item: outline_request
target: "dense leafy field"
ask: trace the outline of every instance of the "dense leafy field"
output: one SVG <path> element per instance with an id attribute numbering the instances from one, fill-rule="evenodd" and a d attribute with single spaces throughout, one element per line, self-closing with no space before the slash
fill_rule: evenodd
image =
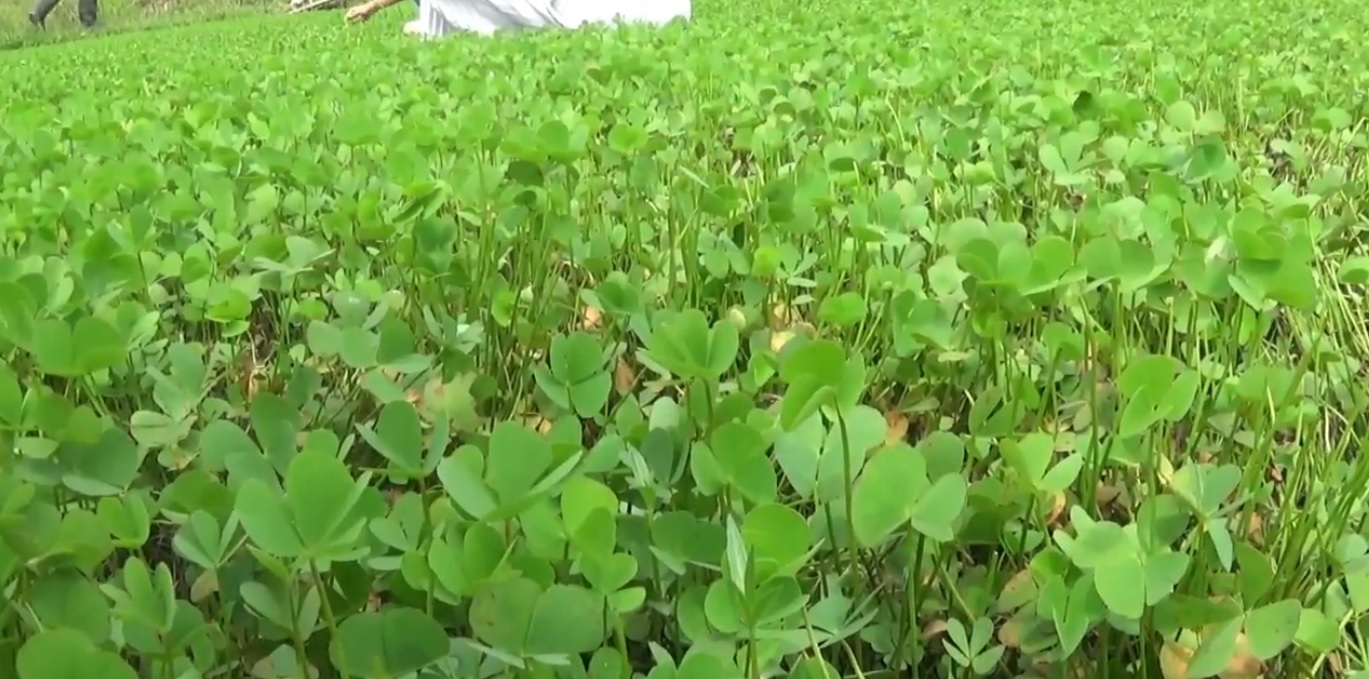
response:
<path id="1" fill-rule="evenodd" d="M 1363 615 L 1369 608 L 1369 541 L 1365 537 L 1366 259 L 1366 13 L 1351 0 L 1186 1 L 702 2 L 694 25 L 413 43 L 388 24 L 345 30 L 336 15 L 254 20 L 93 40 L 0 55 L 0 428 L 7 443 L 0 480 L 0 675 L 29 679 L 358 678 L 668 679 L 1046 677 L 1367 677 Z"/>

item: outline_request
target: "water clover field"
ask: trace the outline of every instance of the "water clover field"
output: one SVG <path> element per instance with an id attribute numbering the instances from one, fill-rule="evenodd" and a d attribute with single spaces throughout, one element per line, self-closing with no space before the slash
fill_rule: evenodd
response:
<path id="1" fill-rule="evenodd" d="M 99 38 L 0 55 L 0 462 L 0 676 L 28 679 L 826 679 L 1367 677 L 1366 393 L 1366 106 L 1369 14 L 1351 0 L 1152 1 L 701 1 L 693 25 L 414 43 L 392 22 L 345 30 L 336 14 L 254 19 Z"/>

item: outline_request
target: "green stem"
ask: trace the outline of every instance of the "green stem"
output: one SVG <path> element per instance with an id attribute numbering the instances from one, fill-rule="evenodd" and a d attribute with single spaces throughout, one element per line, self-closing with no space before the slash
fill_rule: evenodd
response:
<path id="1" fill-rule="evenodd" d="M 333 610 L 328 591 L 317 567 L 315 559 L 308 559 L 309 567 L 314 586 L 320 588 L 320 595 L 325 622 L 328 628 L 330 641 L 338 638 L 338 624 Z M 349 673 L 341 668 L 337 668 L 342 679 L 350 679 Z"/>
<path id="2" fill-rule="evenodd" d="M 303 636 L 297 625 L 291 625 L 290 633 L 296 656 L 296 666 L 300 677 L 310 677 L 310 668 Z M 287 590 L 289 598 L 290 610 L 294 612 L 294 616 L 298 618 L 299 605 L 297 589 L 288 585 Z"/>
<path id="3" fill-rule="evenodd" d="M 623 661 L 623 673 L 620 679 L 631 679 L 632 675 L 632 665 L 629 654 L 622 617 L 615 612 L 614 615 L 614 631 L 616 644 Z"/>
<path id="4" fill-rule="evenodd" d="M 844 494 L 843 499 L 846 516 L 847 539 L 849 543 L 848 556 L 848 565 L 853 573 L 858 561 L 853 514 L 853 484 L 851 454 L 851 446 L 848 427 L 840 408 L 834 408 L 840 435 L 843 469 L 843 476 Z"/>

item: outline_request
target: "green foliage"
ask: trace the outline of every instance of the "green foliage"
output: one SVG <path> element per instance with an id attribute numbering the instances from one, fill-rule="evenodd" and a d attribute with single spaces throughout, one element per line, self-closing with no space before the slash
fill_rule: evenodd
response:
<path id="1" fill-rule="evenodd" d="M 227 19 L 279 13 L 283 5 L 273 0 L 99 0 L 98 27 L 92 29 L 82 26 L 78 19 L 77 2 L 62 0 L 48 17 L 41 31 L 32 26 L 27 16 L 37 2 L 29 0 L 17 0 L 0 5 L 0 51 L 26 48 L 108 35 L 180 26 Z"/>
<path id="2" fill-rule="evenodd" d="M 1369 564 L 1365 516 L 1365 253 L 1364 13 L 1358 4 L 1243 0 L 1235 4 L 1050 2 L 698 3 L 693 24 L 416 42 L 385 26 L 344 30 L 332 15 L 211 25 L 0 55 L 0 592 L 0 675 L 31 679 L 101 676 L 132 679 L 612 679 L 1363 676 Z"/>

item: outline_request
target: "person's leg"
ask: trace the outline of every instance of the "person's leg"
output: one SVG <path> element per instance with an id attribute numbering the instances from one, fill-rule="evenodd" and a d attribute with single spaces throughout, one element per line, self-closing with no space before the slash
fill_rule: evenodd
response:
<path id="1" fill-rule="evenodd" d="M 47 17 L 60 0 L 38 0 L 33 10 L 29 15 L 29 21 L 40 28 L 45 27 L 45 22 Z"/>
<path id="2" fill-rule="evenodd" d="M 87 28 L 94 27 L 98 19 L 98 0 L 79 0 L 78 7 L 79 18 L 82 25 Z"/>
<path id="3" fill-rule="evenodd" d="M 479 0 L 486 14 L 494 17 L 500 28 L 576 28 L 585 22 L 580 17 L 568 12 L 562 11 L 561 5 L 566 3 L 550 0 Z"/>
<path id="4" fill-rule="evenodd" d="M 412 30 L 413 34 L 429 39 L 439 38 L 455 30 L 431 0 L 420 0 L 419 18 L 415 20 L 413 30 L 406 24 L 406 34 Z"/>
<path id="5" fill-rule="evenodd" d="M 424 21 L 425 33 L 431 37 L 440 37 L 458 31 L 489 35 L 506 26 L 497 10 L 491 6 L 489 0 L 423 0 L 424 12 L 434 16 L 435 22 Z"/>

